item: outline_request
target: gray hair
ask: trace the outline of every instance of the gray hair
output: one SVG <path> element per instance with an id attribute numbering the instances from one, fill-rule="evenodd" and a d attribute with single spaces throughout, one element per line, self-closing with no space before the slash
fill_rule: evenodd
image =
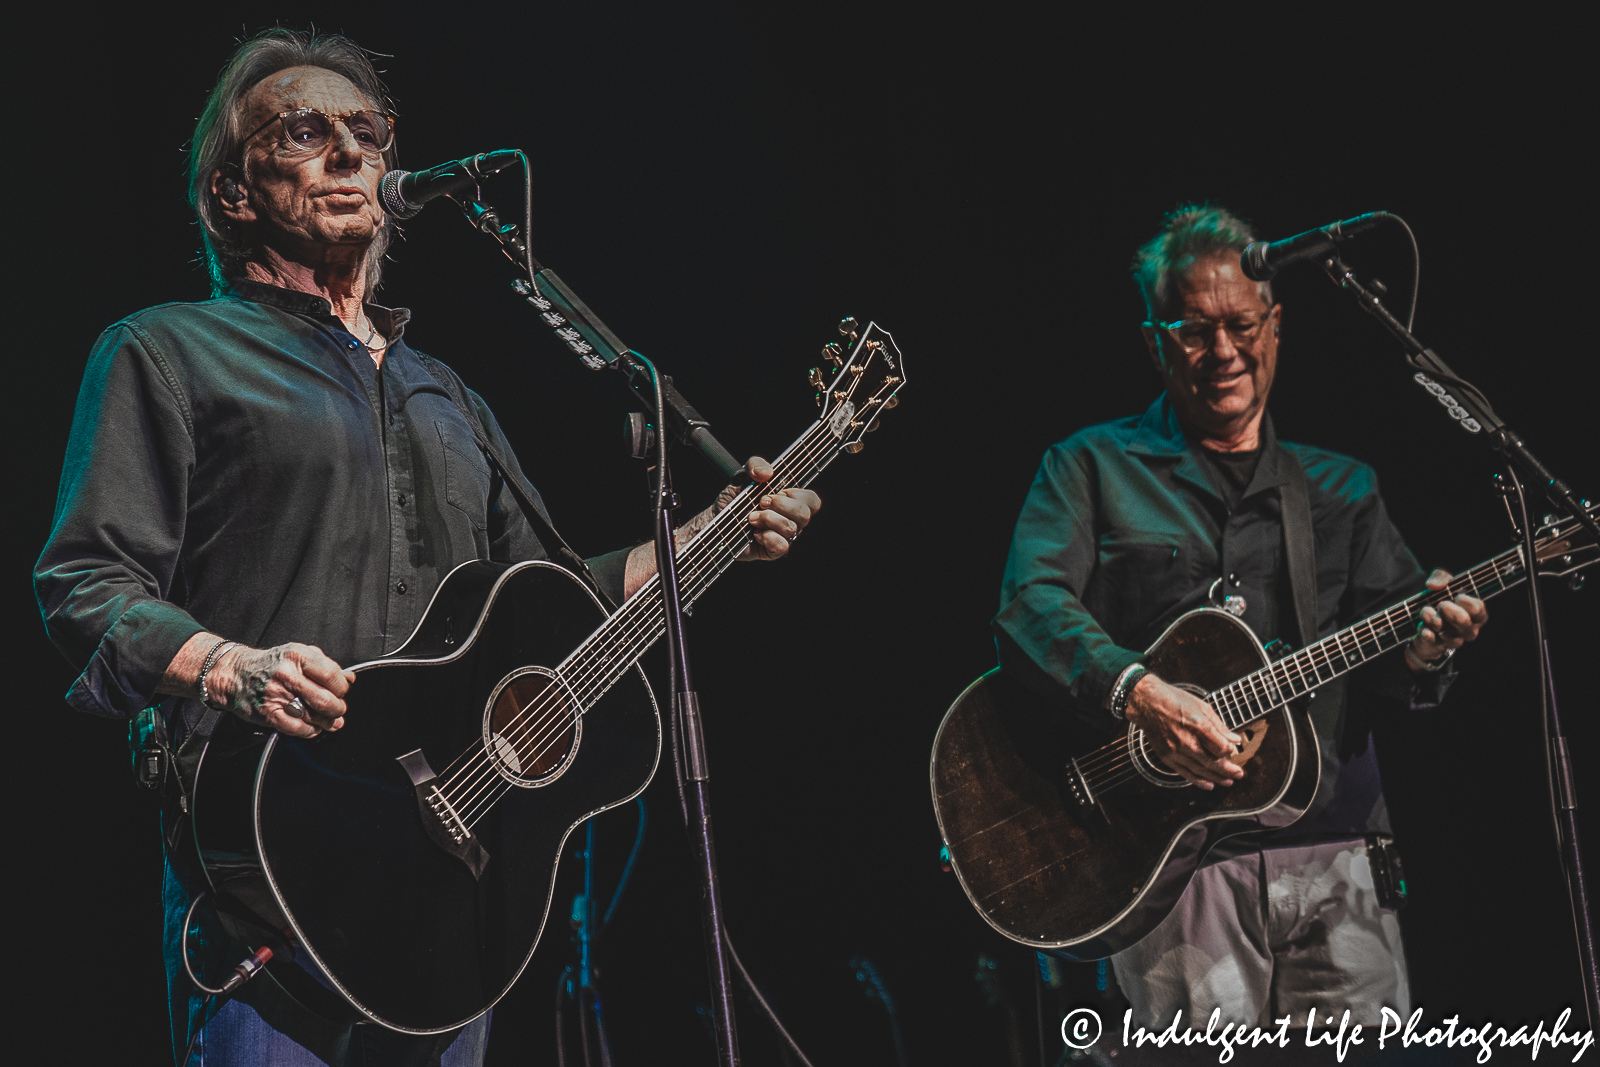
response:
<path id="1" fill-rule="evenodd" d="M 278 71 L 299 66 L 319 67 L 337 73 L 351 82 L 372 107 L 393 114 L 393 103 L 367 51 L 344 36 L 273 27 L 242 42 L 224 66 L 200 116 L 189 149 L 189 200 L 199 219 L 205 263 L 215 295 L 224 295 L 256 249 L 224 214 L 211 188 L 212 176 L 220 166 L 241 164 L 241 145 L 250 132 L 244 128 L 247 95 L 260 82 Z M 381 284 L 383 260 L 394 229 L 387 217 L 371 246 L 367 260 L 366 289 L 369 295 Z M 396 151 L 393 143 L 382 156 L 388 169 L 395 167 Z"/>
<path id="2" fill-rule="evenodd" d="M 1161 230 L 1135 253 L 1132 271 L 1146 306 L 1147 316 L 1153 320 L 1166 313 L 1171 306 L 1175 281 L 1202 259 L 1217 254 L 1238 254 L 1254 240 L 1247 224 L 1220 206 L 1207 203 L 1183 205 L 1165 216 Z M 1259 282 L 1257 287 L 1265 307 L 1274 305 L 1270 282 Z"/>

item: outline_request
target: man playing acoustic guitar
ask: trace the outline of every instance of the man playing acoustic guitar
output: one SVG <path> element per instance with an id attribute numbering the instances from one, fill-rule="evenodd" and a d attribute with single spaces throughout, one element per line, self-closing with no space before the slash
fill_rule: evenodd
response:
<path id="1" fill-rule="evenodd" d="M 631 596 L 656 572 L 648 544 L 583 561 L 563 556 L 521 507 L 509 478 L 536 502 L 490 409 L 447 369 L 408 346 L 408 312 L 372 302 L 393 228 L 379 200 L 379 180 L 395 165 L 393 107 L 367 53 L 345 38 L 277 29 L 241 43 L 212 93 L 192 142 L 190 180 L 214 293 L 209 302 L 168 304 L 131 315 L 105 332 L 90 359 L 78 404 L 52 533 L 35 573 L 38 598 L 51 637 L 82 672 L 66 696 L 71 707 L 93 714 L 130 719 L 154 704 L 175 748 L 212 712 L 224 711 L 255 727 L 299 738 L 342 729 L 355 676 L 347 666 L 386 655 L 405 643 L 446 575 L 465 561 L 552 559 L 589 574 L 613 601 Z M 257 981 L 236 1000 L 203 1001 L 186 976 L 179 935 L 202 880 L 184 833 L 188 796 L 167 805 L 166 942 L 172 1037 L 178 1057 L 205 1025 L 198 1056 L 207 1064 L 482 1063 L 488 1027 L 487 1015 L 456 1031 L 419 1037 L 323 1018 Z M 781 558 L 821 503 L 808 489 L 767 494 L 748 518 L 750 558 Z M 218 982 L 246 949 L 191 935 L 188 954 L 204 980 Z M 709 510 L 680 529 L 680 549 L 711 517 Z M 757 458 L 749 466 L 757 483 L 772 478 L 771 466 Z M 490 442 L 508 462 L 491 464 L 479 442 Z M 216 928 L 210 904 L 198 914 L 205 930 Z"/>
<path id="2" fill-rule="evenodd" d="M 1251 282 L 1240 272 L 1240 252 L 1252 239 L 1243 223 L 1219 207 L 1179 208 L 1136 257 L 1135 275 L 1146 304 L 1145 339 L 1166 390 L 1143 414 L 1085 429 L 1048 450 L 1015 527 L 995 629 L 1003 670 L 1038 691 L 1071 692 L 1078 714 L 1103 731 L 1140 727 L 1155 757 L 1201 790 L 1229 789 L 1246 771 L 1233 758 L 1242 741 L 1204 700 L 1142 669 L 1141 653 L 1179 614 L 1210 604 L 1238 615 L 1264 641 L 1293 634 L 1296 613 L 1286 557 L 1282 498 L 1294 463 L 1305 472 L 1314 547 L 1316 636 L 1324 635 L 1417 592 L 1424 576 L 1386 513 L 1372 468 L 1345 456 L 1279 441 L 1265 407 L 1276 370 L 1281 314 L 1268 284 Z M 1405 648 L 1321 689 L 1311 709 L 1322 760 L 1320 784 L 1304 816 L 1286 828 L 1222 840 L 1195 875 L 1174 911 L 1147 937 L 1114 956 L 1115 971 L 1140 1024 L 1166 1026 L 1178 1012 L 1200 1028 L 1217 1007 L 1224 1022 L 1263 1023 L 1292 1014 L 1300 1026 L 1312 1005 L 1377 1025 L 1383 1005 L 1407 1015 L 1411 1003 L 1397 918 L 1375 891 L 1368 841 L 1391 833 L 1369 724 L 1385 703 L 1418 709 L 1436 706 L 1453 678 L 1450 656 L 1477 636 L 1488 615 L 1481 599 L 1463 595 L 1423 609 L 1416 635 Z M 1435 570 L 1425 585 L 1441 590 L 1450 576 Z"/>

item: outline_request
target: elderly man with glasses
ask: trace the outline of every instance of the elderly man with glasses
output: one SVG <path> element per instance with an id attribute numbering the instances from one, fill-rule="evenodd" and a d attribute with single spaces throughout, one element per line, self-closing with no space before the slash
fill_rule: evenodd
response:
<path id="1" fill-rule="evenodd" d="M 507 458 L 512 452 L 488 407 L 447 368 L 407 346 L 408 312 L 373 303 L 391 230 L 378 197 L 379 180 L 394 163 L 394 121 L 386 92 L 366 53 L 346 39 L 273 29 L 243 43 L 221 73 L 191 143 L 190 194 L 201 224 L 214 299 L 146 309 L 108 328 L 90 358 L 77 407 L 52 534 L 36 570 L 37 595 L 51 637 L 81 671 L 66 697 L 76 710 L 139 721 L 142 733 L 167 734 L 180 759 L 210 707 L 256 729 L 232 731 L 230 745 L 261 744 L 266 729 L 304 738 L 341 727 L 354 674 L 343 665 L 379 658 L 407 640 L 443 577 L 460 563 L 554 558 L 586 573 L 615 602 L 635 592 L 655 571 L 648 544 L 581 562 L 540 541 L 545 522 L 522 512 L 508 478 L 539 504 L 513 458 L 501 470 L 477 445 L 479 433 Z M 207 900 L 198 911 L 186 963 L 180 944 L 186 913 L 205 884 L 188 831 L 190 783 L 170 780 L 164 814 L 167 977 L 175 1053 L 193 1046 L 205 1064 L 475 1064 L 484 1056 L 487 1016 L 454 1033 L 419 1037 L 352 1025 L 330 994 L 291 966 L 284 981 L 251 981 L 236 1000 L 203 1001 L 185 970 L 216 986 L 248 952 Z M 820 504 L 808 490 L 767 495 L 751 516 L 750 558 L 780 558 Z M 680 546 L 709 520 L 709 510 L 684 524 Z M 757 482 L 771 478 L 771 466 L 756 458 L 750 468 Z"/>
<path id="2" fill-rule="evenodd" d="M 1137 256 L 1134 271 L 1148 310 L 1143 336 L 1166 390 L 1142 415 L 1084 429 L 1047 451 L 1017 523 L 994 625 L 1002 666 L 1028 686 L 1063 701 L 1085 725 L 1109 733 L 1136 724 L 1164 763 L 1200 790 L 1227 789 L 1245 773 L 1233 758 L 1239 741 L 1204 700 L 1140 668 L 1141 654 L 1177 616 L 1199 606 L 1217 606 L 1242 618 L 1263 641 L 1293 637 L 1296 608 L 1286 563 L 1283 489 L 1299 467 L 1307 485 L 1316 574 L 1313 614 L 1321 637 L 1420 591 L 1425 577 L 1386 513 L 1371 467 L 1323 449 L 1280 441 L 1266 407 L 1277 366 L 1281 313 L 1269 286 L 1243 277 L 1238 256 L 1253 237 L 1237 218 L 1213 205 L 1176 210 Z M 1166 1027 L 1177 1014 L 1201 1029 L 1219 1007 L 1222 1022 L 1271 1025 L 1286 1014 L 1302 1027 L 1311 1008 L 1376 1026 L 1384 1006 L 1409 1014 L 1410 999 L 1398 920 L 1375 886 L 1367 849 L 1391 834 L 1369 727 L 1377 714 L 1436 706 L 1453 678 L 1452 653 L 1476 635 L 1488 616 L 1481 600 L 1464 595 L 1423 611 L 1418 633 L 1400 655 L 1385 657 L 1320 691 L 1310 710 L 1323 760 L 1319 788 L 1303 818 L 1283 829 L 1225 839 L 1213 849 L 1172 913 L 1146 938 L 1114 957 L 1115 972 L 1140 1025 Z M 1425 585 L 1442 589 L 1450 576 L 1435 570 Z"/>

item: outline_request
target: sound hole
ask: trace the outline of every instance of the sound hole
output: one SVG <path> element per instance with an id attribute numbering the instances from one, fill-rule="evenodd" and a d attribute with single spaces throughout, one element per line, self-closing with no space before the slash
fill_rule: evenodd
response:
<path id="1" fill-rule="evenodd" d="M 491 709 L 489 739 L 496 762 L 512 779 L 526 782 L 546 779 L 562 767 L 573 751 L 577 740 L 578 721 L 566 690 L 553 678 L 542 673 L 526 673 L 512 680 L 502 688 Z"/>
<path id="2" fill-rule="evenodd" d="M 1133 766 L 1140 775 L 1153 784 L 1166 788 L 1181 788 L 1190 784 L 1185 778 L 1170 769 L 1149 751 L 1144 732 L 1130 725 L 1129 739 Z"/>

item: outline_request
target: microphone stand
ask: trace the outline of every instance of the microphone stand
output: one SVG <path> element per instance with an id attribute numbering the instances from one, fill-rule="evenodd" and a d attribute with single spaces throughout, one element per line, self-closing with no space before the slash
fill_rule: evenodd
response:
<path id="1" fill-rule="evenodd" d="M 663 599 L 671 684 L 671 710 L 676 772 L 687 807 L 688 829 L 700 884 L 705 945 L 715 1007 L 715 1037 L 720 1067 L 737 1067 L 740 1061 L 735 1021 L 733 991 L 711 822 L 705 738 L 697 694 L 693 687 L 684 637 L 684 617 L 676 571 L 673 514 L 678 502 L 671 486 L 666 431 L 694 449 L 730 481 L 749 481 L 748 471 L 711 435 L 708 424 L 652 365 L 625 346 L 567 285 L 533 258 L 514 225 L 502 223 L 493 209 L 475 199 L 458 200 L 472 226 L 493 238 L 526 276 L 513 284 L 558 338 L 592 370 L 610 369 L 621 375 L 634 402 L 655 418 L 660 452 L 659 488 L 655 518 L 655 550 Z"/>
<path id="2" fill-rule="evenodd" d="M 1577 830 L 1574 779 L 1566 737 L 1561 732 L 1538 579 L 1535 532 L 1522 479 L 1539 488 L 1554 507 L 1580 522 L 1600 541 L 1600 528 L 1585 502 L 1538 460 L 1524 442 L 1498 417 L 1480 390 L 1457 376 L 1436 353 L 1424 346 L 1382 303 L 1380 297 L 1362 284 L 1336 253 L 1325 260 L 1324 269 L 1334 283 L 1354 296 L 1360 307 L 1379 320 L 1404 345 L 1415 382 L 1432 395 L 1462 430 L 1481 440 L 1505 458 L 1511 475 L 1505 502 L 1514 492 L 1518 507 L 1512 520 L 1523 543 L 1540 679 L 1540 703 L 1546 740 L 1547 775 L 1560 858 L 1572 908 L 1590 1030 L 1600 1026 L 1600 976 L 1597 972 L 1595 941 Z"/>
<path id="3" fill-rule="evenodd" d="M 609 370 L 619 374 L 633 402 L 643 413 L 656 414 L 656 393 L 647 368 L 552 270 L 544 267 L 527 251 L 515 224 L 503 224 L 493 209 L 479 201 L 462 198 L 460 203 L 471 225 L 500 242 L 503 252 L 527 276 L 514 282 L 514 289 L 529 302 L 560 339 L 590 370 Z M 742 485 L 750 480 L 747 469 L 710 433 L 709 424 L 673 386 L 671 376 L 663 376 L 661 384 L 666 427 L 682 443 L 690 446 L 728 480 Z"/>

